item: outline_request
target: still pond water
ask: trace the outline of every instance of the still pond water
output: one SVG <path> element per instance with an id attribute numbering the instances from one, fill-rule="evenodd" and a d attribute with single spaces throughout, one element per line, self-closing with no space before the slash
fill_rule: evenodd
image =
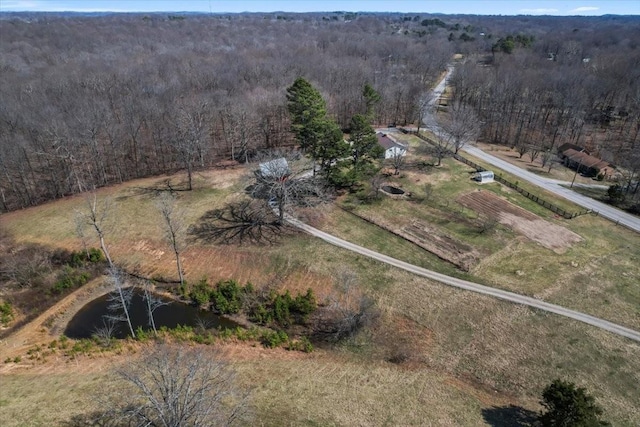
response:
<path id="1" fill-rule="evenodd" d="M 236 328 L 238 324 L 230 320 L 221 317 L 211 312 L 201 310 L 192 306 L 160 296 L 163 302 L 170 303 L 154 310 L 154 320 L 158 329 L 162 326 L 173 328 L 179 325 L 197 326 L 199 319 L 204 320 L 209 328 Z M 96 328 L 103 326 L 104 316 L 114 314 L 107 309 L 110 303 L 108 294 L 87 303 L 69 322 L 64 333 L 68 337 L 77 339 L 91 337 Z M 129 310 L 134 330 L 139 326 L 145 329 L 150 329 L 147 314 L 146 303 L 143 298 L 142 290 L 135 290 Z M 118 322 L 114 336 L 118 338 L 123 338 L 130 335 L 126 322 Z"/>

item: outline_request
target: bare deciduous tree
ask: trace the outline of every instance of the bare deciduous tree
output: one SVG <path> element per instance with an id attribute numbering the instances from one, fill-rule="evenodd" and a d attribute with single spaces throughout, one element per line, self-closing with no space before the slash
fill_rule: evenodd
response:
<path id="1" fill-rule="evenodd" d="M 114 270 L 114 264 L 112 260 L 105 241 L 105 236 L 109 227 L 109 218 L 114 208 L 113 201 L 109 198 L 104 198 L 100 201 L 95 193 L 91 193 L 85 198 L 86 202 L 86 210 L 82 211 L 76 211 L 76 215 L 79 219 L 76 221 L 82 222 L 94 229 L 99 240 L 101 248 L 108 262 L 110 268 Z M 82 228 L 77 226 L 77 230 Z M 82 229 L 79 233 L 83 233 Z"/>
<path id="2" fill-rule="evenodd" d="M 204 159 L 207 149 L 206 139 L 208 132 L 208 112 L 206 103 L 198 104 L 195 100 L 189 103 L 185 103 L 180 107 L 176 113 L 175 121 L 176 133 L 171 143 L 178 153 L 187 171 L 187 189 L 192 191 L 192 179 L 194 167 L 197 163 L 202 167 L 204 164 Z"/>
<path id="3" fill-rule="evenodd" d="M 291 204 L 308 206 L 316 204 L 324 199 L 326 195 L 326 190 L 322 180 L 317 176 L 313 176 L 312 167 L 303 159 L 293 153 L 275 152 L 267 155 L 255 171 L 256 183 L 253 187 L 252 196 L 267 200 L 269 208 L 277 212 L 279 223 L 283 223 L 286 208 Z"/>
<path id="4" fill-rule="evenodd" d="M 324 305 L 314 314 L 314 334 L 317 338 L 329 341 L 336 341 L 353 336 L 359 330 L 375 321 L 379 314 L 372 299 L 360 293 L 358 289 L 358 275 L 351 270 L 341 270 L 336 277 L 336 292 L 329 297 Z"/>
<path id="5" fill-rule="evenodd" d="M 113 319 L 109 318 L 103 318 L 102 326 L 97 326 L 94 330 L 93 336 L 99 340 L 104 347 L 109 347 L 113 339 L 116 327 L 116 323 Z"/>
<path id="6" fill-rule="evenodd" d="M 109 300 L 108 310 L 112 313 L 106 316 L 106 318 L 115 322 L 126 322 L 132 337 L 135 338 L 136 336 L 132 323 L 129 309 L 133 295 L 134 287 L 126 287 L 120 270 L 115 267 L 111 267 L 109 270 L 109 275 L 115 290 L 109 294 L 108 302 Z"/>
<path id="7" fill-rule="evenodd" d="M 480 132 L 480 121 L 472 108 L 464 104 L 456 102 L 449 107 L 448 115 L 440 121 L 440 127 L 442 131 L 449 135 L 453 151 L 457 154 L 460 149 L 464 147 L 467 143 L 476 139 Z"/>
<path id="8" fill-rule="evenodd" d="M 548 150 L 543 151 L 540 156 L 540 159 L 542 167 L 548 167 L 547 173 L 548 172 L 550 172 L 554 165 L 558 163 L 558 159 L 557 156 L 552 149 L 548 149 Z"/>
<path id="9" fill-rule="evenodd" d="M 530 144 L 532 145 L 529 145 L 528 153 L 530 158 L 530 162 L 532 163 L 538 158 L 540 154 L 542 149 L 539 145 L 534 144 Z"/>
<path id="10" fill-rule="evenodd" d="M 446 133 L 443 129 L 436 124 L 430 124 L 426 127 L 433 133 L 433 138 L 429 138 L 429 145 L 426 150 L 438 160 L 435 166 L 440 166 L 443 158 L 452 154 L 453 144 L 453 140 L 450 134 Z"/>
<path id="11" fill-rule="evenodd" d="M 169 20 L 151 17 L 145 25 L 132 25 L 139 17 L 125 15 L 96 17 L 90 20 L 57 16 L 45 20 L 16 18 L 3 27 L 1 48 L 3 83 L 0 92 L 0 210 L 11 210 L 37 204 L 88 188 L 122 182 L 139 176 L 172 173 L 179 168 L 210 167 L 227 157 L 243 162 L 259 150 L 286 146 L 293 142 L 283 89 L 300 75 L 320 90 L 327 103 L 327 117 L 335 118 L 343 129 L 349 126 L 349 119 L 362 110 L 361 89 L 369 81 L 382 97 L 375 110 L 377 124 L 415 122 L 416 115 L 425 116 L 426 103 L 418 97 L 442 73 L 454 50 L 469 54 L 465 58 L 482 58 L 494 44 L 488 36 L 469 43 L 447 41 L 448 30 L 427 31 L 419 22 L 402 22 L 406 36 L 398 37 L 397 16 L 358 17 L 358 24 L 338 30 L 335 22 L 317 14 L 291 16 L 273 26 L 260 15 L 229 15 L 223 20 L 202 16 L 189 19 L 189 31 Z M 614 154 L 624 139 L 638 140 L 638 82 L 635 49 L 639 38 L 633 16 L 615 20 L 541 20 L 528 22 L 525 29 L 519 19 L 467 17 L 469 25 L 493 30 L 494 35 L 524 32 L 538 35 L 534 44 L 513 54 L 499 54 L 483 60 L 487 68 L 472 60 L 458 61 L 447 89 L 451 99 L 472 106 L 483 121 L 483 137 L 488 141 L 511 145 L 544 136 L 555 145 L 578 143 L 598 128 L 608 133 L 607 140 L 597 137 L 594 143 Z M 179 141 L 199 141 L 182 152 L 173 144 Z M 607 35 L 624 33 L 629 42 Z M 553 63 L 540 59 L 554 51 Z M 219 43 L 202 43 L 220 36 Z M 256 51 L 256 34 L 260 39 L 260 50 Z M 206 152 L 215 145 L 215 157 Z M 211 114 L 223 108 L 225 114 Z"/>
<path id="12" fill-rule="evenodd" d="M 143 298 L 145 302 L 148 319 L 148 323 L 152 328 L 156 336 L 157 334 L 157 330 L 154 317 L 154 313 L 157 308 L 168 305 L 169 303 L 162 300 L 163 299 L 156 295 L 152 291 L 152 287 L 151 283 L 147 281 L 144 285 L 143 290 Z"/>
<path id="13" fill-rule="evenodd" d="M 116 409 L 111 413 L 118 413 L 132 424 L 127 425 L 172 427 L 187 426 L 231 426 L 247 421 L 249 411 L 248 394 L 236 384 L 234 372 L 221 360 L 213 355 L 210 349 L 161 346 L 147 351 L 143 358 L 127 365 L 116 373 L 127 385 L 127 392 L 114 397 L 110 404 Z"/>
<path id="14" fill-rule="evenodd" d="M 185 249 L 185 236 L 186 228 L 183 219 L 184 215 L 177 209 L 174 196 L 170 193 L 166 192 L 159 193 L 157 204 L 157 208 L 162 217 L 165 234 L 165 238 L 167 242 L 171 247 L 175 256 L 180 285 L 184 285 L 184 272 L 182 266 L 180 254 Z"/>
<path id="15" fill-rule="evenodd" d="M 406 161 L 406 154 L 407 154 L 406 150 L 401 150 L 395 149 L 391 156 L 388 160 L 389 160 L 394 169 L 394 175 L 398 175 L 401 169 L 404 165 Z"/>
<path id="16" fill-rule="evenodd" d="M 528 152 L 529 148 L 529 147 L 526 143 L 522 142 L 521 142 L 517 144 L 515 148 L 519 155 L 519 158 L 521 158 Z"/>

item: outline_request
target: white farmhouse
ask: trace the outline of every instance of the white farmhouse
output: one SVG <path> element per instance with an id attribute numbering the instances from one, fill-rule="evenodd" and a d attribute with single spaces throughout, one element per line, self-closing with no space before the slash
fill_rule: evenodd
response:
<path id="1" fill-rule="evenodd" d="M 388 135 L 381 132 L 378 132 L 376 135 L 379 143 L 384 149 L 384 158 L 387 159 L 395 158 L 399 156 L 405 156 L 407 152 L 407 147 L 395 141 Z"/>

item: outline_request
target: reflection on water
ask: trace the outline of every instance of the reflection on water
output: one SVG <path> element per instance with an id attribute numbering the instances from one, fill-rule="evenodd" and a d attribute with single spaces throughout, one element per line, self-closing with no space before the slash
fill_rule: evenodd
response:
<path id="1" fill-rule="evenodd" d="M 157 329 L 163 326 L 171 328 L 181 325 L 196 326 L 200 318 L 209 327 L 236 328 L 239 324 L 209 312 L 201 310 L 183 303 L 160 297 L 163 301 L 170 303 L 157 308 L 154 312 L 154 318 Z M 105 295 L 88 303 L 71 319 L 66 328 L 64 334 L 71 338 L 90 338 L 96 328 L 103 325 L 104 315 L 114 314 L 108 310 L 109 300 L 109 295 Z M 134 330 L 139 326 L 145 329 L 150 329 L 145 301 L 141 290 L 135 290 L 129 310 Z M 118 338 L 124 338 L 130 334 L 126 322 L 118 322 L 114 336 Z"/>

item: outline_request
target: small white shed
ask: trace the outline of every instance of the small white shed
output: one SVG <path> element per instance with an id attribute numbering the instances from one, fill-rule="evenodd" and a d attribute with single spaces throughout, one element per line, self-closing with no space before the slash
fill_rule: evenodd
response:
<path id="1" fill-rule="evenodd" d="M 494 180 L 494 173 L 491 171 L 478 171 L 474 177 L 475 180 L 480 183 L 484 183 L 493 182 Z"/>

